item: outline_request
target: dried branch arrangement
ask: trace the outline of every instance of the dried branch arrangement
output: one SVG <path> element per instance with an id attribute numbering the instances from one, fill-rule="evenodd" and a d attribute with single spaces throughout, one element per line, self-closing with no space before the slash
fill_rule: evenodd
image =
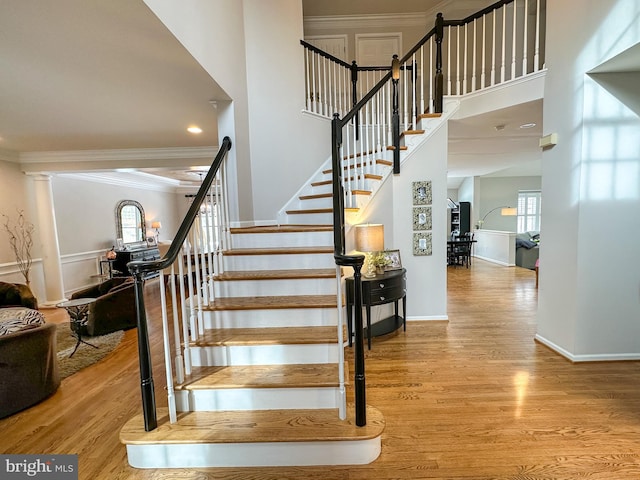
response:
<path id="1" fill-rule="evenodd" d="M 16 220 L 12 221 L 9 216 L 3 213 L 2 216 L 4 219 L 4 227 L 8 235 L 8 241 L 14 253 L 18 267 L 24 277 L 26 285 L 30 286 L 30 279 L 29 275 L 32 263 L 32 254 L 34 225 L 26 219 L 22 210 L 18 210 L 18 215 Z"/>

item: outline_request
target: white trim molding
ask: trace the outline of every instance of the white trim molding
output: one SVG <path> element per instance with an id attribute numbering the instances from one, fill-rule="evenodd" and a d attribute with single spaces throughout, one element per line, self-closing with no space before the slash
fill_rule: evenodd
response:
<path id="1" fill-rule="evenodd" d="M 574 363 L 613 361 L 635 361 L 640 360 L 640 352 L 636 353 L 619 353 L 597 354 L 583 354 L 575 355 L 551 341 L 540 335 L 536 334 L 534 338 L 535 340 Z"/>
<path id="2" fill-rule="evenodd" d="M 331 29 L 341 30 L 348 29 L 373 28 L 393 27 L 397 28 L 418 27 L 423 27 L 435 21 L 424 12 L 418 12 L 416 13 L 391 14 L 350 15 L 332 16 L 313 16 L 304 18 L 304 26 L 305 32 L 317 31 Z"/>

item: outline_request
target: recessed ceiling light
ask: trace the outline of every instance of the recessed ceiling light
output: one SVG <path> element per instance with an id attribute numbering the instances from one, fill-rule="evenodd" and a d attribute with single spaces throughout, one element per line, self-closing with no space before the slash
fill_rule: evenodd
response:
<path id="1" fill-rule="evenodd" d="M 523 124 L 518 128 L 525 129 L 532 128 L 536 126 L 536 123 L 525 123 L 527 124 Z"/>
<path id="2" fill-rule="evenodd" d="M 497 131 L 501 131 L 505 129 L 506 125 L 502 124 L 494 126 L 494 129 Z"/>
<path id="3" fill-rule="evenodd" d="M 200 127 L 196 126 L 191 126 L 187 128 L 187 131 L 191 133 L 196 134 L 202 133 L 202 129 Z"/>

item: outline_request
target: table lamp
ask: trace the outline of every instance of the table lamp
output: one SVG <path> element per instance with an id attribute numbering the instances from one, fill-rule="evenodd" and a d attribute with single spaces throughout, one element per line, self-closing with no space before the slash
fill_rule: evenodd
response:
<path id="1" fill-rule="evenodd" d="M 363 276 L 370 278 L 375 276 L 375 267 L 372 263 L 372 253 L 384 250 L 384 226 L 381 224 L 363 224 L 355 226 L 355 247 L 357 251 L 365 253 L 365 265 L 363 269 Z"/>
<path id="2" fill-rule="evenodd" d="M 155 231 L 156 243 L 158 243 L 159 231 L 162 227 L 161 222 L 159 221 L 153 221 L 151 225 L 152 229 L 156 230 Z"/>

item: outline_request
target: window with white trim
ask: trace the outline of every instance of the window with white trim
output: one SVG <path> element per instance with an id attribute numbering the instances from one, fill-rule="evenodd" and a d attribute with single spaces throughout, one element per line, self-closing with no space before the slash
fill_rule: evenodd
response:
<path id="1" fill-rule="evenodd" d="M 541 207 L 541 191 L 520 191 L 518 194 L 517 217 L 517 232 L 521 233 L 529 231 L 540 231 Z"/>

